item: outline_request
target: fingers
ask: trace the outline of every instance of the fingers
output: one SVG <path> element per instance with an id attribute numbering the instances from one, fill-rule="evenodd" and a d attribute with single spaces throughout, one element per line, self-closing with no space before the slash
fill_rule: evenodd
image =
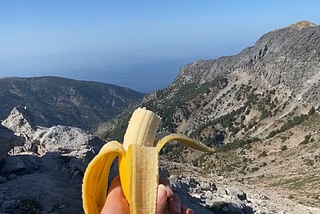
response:
<path id="1" fill-rule="evenodd" d="M 173 197 L 168 200 L 169 206 L 169 210 L 170 214 L 194 214 L 194 212 L 193 210 L 181 205 L 181 203 L 178 197 L 179 196 L 173 195 Z"/>
<path id="2" fill-rule="evenodd" d="M 157 206 L 156 214 L 163 214 L 167 201 L 167 188 L 162 184 L 161 183 L 158 187 L 157 205 L 156 208 Z"/>
<path id="3" fill-rule="evenodd" d="M 110 186 L 109 192 L 107 196 L 106 202 L 101 213 L 102 214 L 112 214 L 117 213 L 121 214 L 130 213 L 130 210 L 129 205 L 124 195 L 121 187 L 120 178 L 118 175 L 116 178 L 114 178 Z"/>
<path id="4" fill-rule="evenodd" d="M 173 191 L 171 187 L 170 182 L 167 178 L 162 177 L 159 179 L 159 183 L 164 185 L 165 189 L 166 187 L 167 194 L 167 198 L 171 198 L 173 195 Z"/>
<path id="5" fill-rule="evenodd" d="M 181 203 L 177 195 L 173 195 L 168 201 L 169 205 L 169 210 L 170 214 L 181 214 Z"/>
<path id="6" fill-rule="evenodd" d="M 174 195 L 168 179 L 164 178 L 160 178 L 159 183 L 158 190 L 157 205 L 157 209 L 156 214 L 163 214 L 165 209 L 169 209 L 170 214 L 195 214 L 192 210 L 182 206 L 178 196 Z M 101 214 L 116 214 L 114 213 L 125 214 L 130 213 L 130 208 L 128 203 L 124 195 L 122 190 L 119 176 L 115 177 L 110 186 L 106 202 L 102 211 Z"/>
<path id="7" fill-rule="evenodd" d="M 178 197 L 179 196 L 174 195 L 171 187 L 170 182 L 167 178 L 161 177 L 159 180 L 160 184 L 159 187 L 162 186 L 161 189 L 158 189 L 158 194 L 160 190 L 162 195 L 163 193 L 163 187 L 164 185 L 167 194 L 168 202 L 168 206 L 170 214 L 194 214 L 194 212 L 193 210 L 181 205 L 181 203 Z M 164 210 L 165 205 L 161 204 L 161 209 L 159 209 L 159 213 L 163 214 L 163 208 Z M 159 193 L 158 195 L 158 206 L 159 204 Z"/>
<path id="8" fill-rule="evenodd" d="M 118 174 L 112 181 L 110 186 L 109 188 L 108 195 L 112 194 L 114 195 L 116 194 L 120 196 L 124 196 L 123 192 L 121 188 L 120 176 Z"/>
<path id="9" fill-rule="evenodd" d="M 184 206 L 182 206 L 181 209 L 181 214 L 194 214 L 194 211 L 193 210 L 188 208 Z"/>

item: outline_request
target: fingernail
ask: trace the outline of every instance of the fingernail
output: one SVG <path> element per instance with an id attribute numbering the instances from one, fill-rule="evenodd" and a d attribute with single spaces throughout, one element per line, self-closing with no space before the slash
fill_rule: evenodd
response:
<path id="1" fill-rule="evenodd" d="M 167 195 L 166 191 L 166 187 L 164 185 L 160 184 L 158 187 L 158 200 L 160 203 L 164 201 L 165 199 L 166 201 L 166 193 Z"/>
<path id="2" fill-rule="evenodd" d="M 181 212 L 181 206 L 179 202 L 174 202 L 173 205 L 174 212 L 175 211 L 180 214 Z"/>
<path id="3" fill-rule="evenodd" d="M 186 214 L 194 214 L 194 211 L 191 209 L 187 209 Z"/>

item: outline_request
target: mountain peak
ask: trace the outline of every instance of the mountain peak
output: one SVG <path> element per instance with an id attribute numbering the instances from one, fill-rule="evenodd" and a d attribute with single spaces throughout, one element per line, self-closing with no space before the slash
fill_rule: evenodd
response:
<path id="1" fill-rule="evenodd" d="M 316 24 L 308 21 L 302 20 L 304 21 L 300 21 L 296 23 L 289 25 L 288 28 L 295 28 L 300 30 L 307 27 L 314 27 L 318 25 Z"/>

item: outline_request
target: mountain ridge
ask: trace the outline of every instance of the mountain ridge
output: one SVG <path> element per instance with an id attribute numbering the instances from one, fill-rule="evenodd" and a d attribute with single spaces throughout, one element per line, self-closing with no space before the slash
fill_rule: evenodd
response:
<path id="1" fill-rule="evenodd" d="M 188 64 L 180 69 L 179 74 L 173 82 L 172 85 L 178 84 L 182 82 L 195 83 L 199 83 L 201 84 L 212 80 L 217 76 L 215 75 L 224 74 L 237 70 L 247 70 L 251 72 L 255 71 L 261 73 L 268 81 L 272 85 L 283 83 L 282 78 L 286 78 L 286 72 L 279 72 L 280 76 L 274 77 L 269 73 L 266 73 L 266 68 L 265 68 L 270 60 L 274 61 L 279 60 L 279 65 L 275 65 L 273 66 L 283 67 L 286 62 L 286 55 L 299 50 L 295 50 L 295 48 L 302 49 L 307 45 L 314 47 L 314 49 L 310 51 L 303 50 L 298 55 L 295 53 L 298 57 L 304 57 L 301 59 L 292 59 L 297 61 L 296 63 L 303 61 L 307 61 L 313 54 L 320 58 L 319 51 L 319 39 L 320 35 L 319 30 L 320 26 L 314 26 L 314 24 L 310 24 L 311 26 L 306 26 L 301 30 L 294 28 L 287 27 L 270 32 L 263 35 L 258 39 L 254 46 L 246 48 L 237 55 L 223 57 L 213 60 L 201 60 Z M 302 22 L 300 22 L 288 26 L 295 26 Z M 267 53 L 270 58 L 264 60 Z M 296 88 L 295 86 L 291 86 L 290 89 Z M 195 69 L 199 72 L 191 72 L 195 70 Z M 287 39 L 291 36 L 291 40 Z M 191 73 L 195 75 L 190 76 Z"/>
<path id="2" fill-rule="evenodd" d="M 10 112 L 13 107 L 20 105 L 34 109 L 34 118 L 37 124 L 44 126 L 51 126 L 55 124 L 76 126 L 88 130 L 90 130 L 99 123 L 110 119 L 118 114 L 130 105 L 141 100 L 146 95 L 126 88 L 110 84 L 91 81 L 84 81 L 52 76 L 45 76 L 43 77 L 29 77 L 27 78 L 13 77 L 0 78 L 0 102 L 4 104 L 0 114 L 0 118 L 5 118 Z"/>

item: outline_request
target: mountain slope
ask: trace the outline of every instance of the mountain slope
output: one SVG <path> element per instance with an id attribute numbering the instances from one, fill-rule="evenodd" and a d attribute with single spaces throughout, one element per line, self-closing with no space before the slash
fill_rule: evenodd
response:
<path id="1" fill-rule="evenodd" d="M 33 115 L 35 123 L 42 126 L 65 125 L 75 126 L 89 130 L 98 124 L 111 118 L 120 113 L 131 104 L 141 101 L 144 94 L 125 88 L 109 84 L 85 81 L 80 81 L 57 77 L 49 77 L 19 78 L 13 77 L 11 78 L 4 78 L 0 79 L 0 102 L 2 106 L 0 113 L 0 118 L 6 118 L 9 114 L 13 107 L 20 105 L 33 109 Z"/>
<path id="2" fill-rule="evenodd" d="M 214 60 L 200 60 L 182 67 L 178 75 L 171 85 L 162 90 L 156 91 L 145 98 L 141 104 L 157 112 L 163 119 L 164 128 L 174 129 L 180 132 L 189 134 L 197 129 L 201 125 L 207 124 L 220 118 L 225 119 L 233 116 L 232 120 L 227 119 L 228 123 L 235 122 L 237 116 L 246 119 L 237 120 L 237 124 L 243 121 L 240 129 L 245 129 L 244 125 L 255 124 L 261 121 L 259 132 L 255 132 L 253 136 L 264 133 L 274 121 L 282 118 L 297 107 L 301 107 L 301 112 L 307 112 L 313 106 L 317 108 L 320 104 L 320 97 L 318 93 L 320 73 L 320 27 L 310 22 L 302 21 L 282 29 L 275 30 L 264 35 L 257 41 L 253 47 L 248 47 L 235 56 L 224 57 Z M 266 121 L 271 115 L 272 119 Z M 235 127 L 240 125 L 231 124 Z M 262 125 L 263 121 L 267 124 Z"/>
<path id="3" fill-rule="evenodd" d="M 302 21 L 284 28 L 275 30 L 264 35 L 258 39 L 254 46 L 245 49 L 237 55 L 224 57 L 214 60 L 200 60 L 189 64 L 181 68 L 179 74 L 172 84 L 162 90 L 156 91 L 145 98 L 139 106 L 143 106 L 156 112 L 162 119 L 161 131 L 166 131 L 182 133 L 200 141 L 209 146 L 216 148 L 217 152 L 213 155 L 204 155 L 173 143 L 166 146 L 163 150 L 164 157 L 172 161 L 187 162 L 204 169 L 204 173 L 213 173 L 252 184 L 258 183 L 267 188 L 273 189 L 284 196 L 312 206 L 320 206 L 318 199 L 319 159 L 320 130 L 319 117 L 320 96 L 319 92 L 320 82 L 320 27 L 310 22 Z M 110 124 L 108 131 L 103 134 L 111 139 L 121 140 L 129 116 L 132 109 L 129 109 Z"/>
<path id="4" fill-rule="evenodd" d="M 272 31 L 264 35 L 258 39 L 254 46 L 245 49 L 235 56 L 222 57 L 216 60 L 199 60 L 182 67 L 178 75 L 172 84 L 167 88 L 162 91 L 162 93 L 170 94 L 174 94 L 180 86 L 186 83 L 190 83 L 201 84 L 212 81 L 220 75 L 225 75 L 233 73 L 247 73 L 264 81 L 269 86 L 273 86 L 282 84 L 287 88 L 294 91 L 298 95 L 301 89 L 304 89 L 304 92 L 308 91 L 308 86 L 318 82 L 320 51 L 320 27 L 310 22 L 302 21 L 282 29 Z M 313 79 L 310 83 L 307 81 Z"/>

